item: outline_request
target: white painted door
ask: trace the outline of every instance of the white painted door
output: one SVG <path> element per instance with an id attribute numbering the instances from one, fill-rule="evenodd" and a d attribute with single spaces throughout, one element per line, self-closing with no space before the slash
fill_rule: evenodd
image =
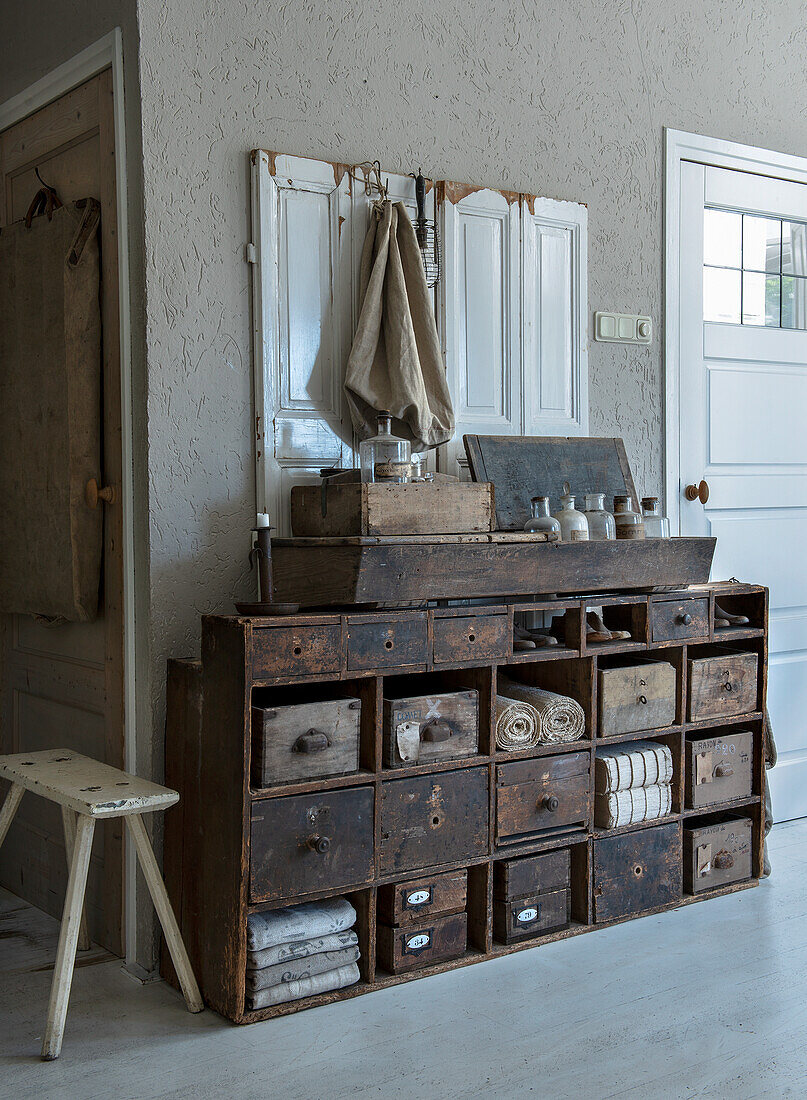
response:
<path id="1" fill-rule="evenodd" d="M 807 185 L 685 161 L 681 166 L 680 275 L 680 533 L 718 536 L 713 576 L 762 583 L 770 587 L 770 654 L 768 704 L 779 753 L 779 764 L 770 774 L 775 821 L 807 816 L 807 576 L 803 567 L 807 530 Z M 685 500 L 685 486 L 705 480 L 710 488 L 707 505 Z"/>

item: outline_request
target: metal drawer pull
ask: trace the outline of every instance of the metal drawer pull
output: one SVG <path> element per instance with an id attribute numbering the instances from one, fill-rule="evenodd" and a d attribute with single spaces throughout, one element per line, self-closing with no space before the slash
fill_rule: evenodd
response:
<path id="1" fill-rule="evenodd" d="M 714 770 L 714 775 L 719 778 L 729 777 L 734 774 L 734 770 L 730 763 L 719 763 Z"/>
<path id="2" fill-rule="evenodd" d="M 733 867 L 735 861 L 732 853 L 726 851 L 722 851 L 714 857 L 713 864 L 716 869 L 721 870 L 729 869 Z"/>
<path id="3" fill-rule="evenodd" d="M 421 740 L 425 742 L 432 743 L 444 742 L 450 739 L 452 735 L 452 730 L 446 723 L 440 722 L 432 722 L 423 727 L 421 734 Z"/>
<path id="4" fill-rule="evenodd" d="M 329 837 L 315 834 L 308 838 L 307 843 L 308 847 L 313 851 L 319 854 L 325 854 L 329 852 L 331 845 L 331 841 Z"/>
<path id="5" fill-rule="evenodd" d="M 312 728 L 305 733 L 300 735 L 294 743 L 291 750 L 296 753 L 310 754 L 320 752 L 325 750 L 332 744 L 326 733 Z"/>
<path id="6" fill-rule="evenodd" d="M 681 624 L 685 626 L 689 626 L 692 622 L 692 618 L 691 614 L 687 613 L 682 613 L 677 616 L 677 621 Z"/>
<path id="7" fill-rule="evenodd" d="M 543 808 L 550 812 L 555 812 L 559 807 L 559 799 L 554 795 L 552 796 L 545 796 L 539 804 L 538 809 Z"/>

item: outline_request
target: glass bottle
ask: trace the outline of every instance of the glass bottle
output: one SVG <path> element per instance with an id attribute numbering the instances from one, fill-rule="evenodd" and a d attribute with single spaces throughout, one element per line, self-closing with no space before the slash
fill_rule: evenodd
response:
<path id="1" fill-rule="evenodd" d="M 644 525 L 646 538 L 670 538 L 670 533 L 669 519 L 661 513 L 660 503 L 658 497 L 644 497 L 642 501 L 642 517 Z"/>
<path id="2" fill-rule="evenodd" d="M 605 493 L 586 493 L 585 498 L 585 514 L 588 524 L 590 539 L 596 541 L 614 540 L 616 536 L 616 527 L 613 515 L 604 508 Z"/>
<path id="3" fill-rule="evenodd" d="M 524 530 L 528 532 L 545 532 L 549 537 L 550 541 L 557 541 L 561 539 L 561 526 L 557 519 L 551 516 L 549 510 L 549 496 L 538 496 L 531 499 L 532 518 L 527 521 Z"/>
<path id="4" fill-rule="evenodd" d="M 638 540 L 646 538 L 642 517 L 632 510 L 632 498 L 627 495 L 616 495 L 614 499 L 614 516 L 616 527 L 616 539 L 625 539 Z"/>
<path id="5" fill-rule="evenodd" d="M 377 434 L 361 442 L 359 447 L 362 482 L 405 483 L 411 478 L 411 445 L 409 441 L 393 435 L 391 430 L 392 414 L 386 411 L 380 411 L 377 416 Z"/>
<path id="6" fill-rule="evenodd" d="M 575 509 L 575 497 L 570 492 L 570 486 L 568 482 L 563 485 L 564 492 L 561 498 L 561 507 L 553 516 L 560 523 L 562 541 L 567 542 L 589 540 L 589 530 L 586 516 L 581 512 Z"/>

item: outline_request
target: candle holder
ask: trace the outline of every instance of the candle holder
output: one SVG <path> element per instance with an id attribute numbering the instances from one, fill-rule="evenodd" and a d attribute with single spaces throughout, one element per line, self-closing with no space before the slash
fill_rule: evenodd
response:
<path id="1" fill-rule="evenodd" d="M 236 602 L 236 608 L 239 614 L 254 616 L 275 616 L 294 615 L 299 609 L 299 603 L 276 603 L 272 601 L 273 590 L 271 546 L 271 532 L 274 528 L 270 526 L 268 515 L 259 513 L 257 526 L 253 530 L 253 543 L 249 556 L 250 565 L 254 567 L 258 563 L 259 602 Z"/>

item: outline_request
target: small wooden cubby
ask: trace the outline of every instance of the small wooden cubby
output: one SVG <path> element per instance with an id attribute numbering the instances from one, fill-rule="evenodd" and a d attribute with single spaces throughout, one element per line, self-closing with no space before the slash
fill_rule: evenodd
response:
<path id="1" fill-rule="evenodd" d="M 763 784 L 763 732 L 767 663 L 767 589 L 732 583 L 648 594 L 596 595 L 392 611 L 317 613 L 271 619 L 224 615 L 203 618 L 202 659 L 169 662 L 166 783 L 180 792 L 181 802 L 165 816 L 165 878 L 206 1003 L 235 1022 L 246 1023 L 292 1012 L 595 929 L 599 927 L 754 886 L 762 869 L 764 825 Z M 669 746 L 673 759 L 673 813 L 660 820 L 610 830 L 595 828 L 593 780 L 586 826 L 543 832 L 500 845 L 496 843 L 497 777 L 502 764 L 574 753 L 587 753 L 592 777 L 598 745 L 652 738 Z M 357 910 L 361 981 L 352 987 L 256 1011 L 245 1009 L 246 925 L 250 913 L 337 895 L 348 896 Z M 275 800 L 300 796 L 315 802 L 362 787 L 372 805 L 372 858 L 356 880 L 323 878 L 315 889 L 274 891 L 271 864 L 252 850 L 253 825 Z M 361 698 L 359 770 L 351 774 L 260 788 L 251 786 L 251 708 L 256 699 L 280 705 L 306 684 Z M 468 946 L 461 957 L 393 976 L 376 959 L 378 886 L 456 869 L 467 869 Z M 382 803 L 391 783 L 438 775 L 444 784 L 464 772 L 488 795 L 469 810 L 474 831 L 461 858 L 446 858 L 437 847 L 419 863 L 390 871 L 383 860 Z M 409 684 L 437 691 L 476 690 L 479 696 L 479 752 L 472 757 L 393 768 L 385 765 L 382 748 L 384 687 L 398 694 Z M 495 941 L 493 930 L 493 870 L 497 861 L 567 847 L 571 854 L 571 923 L 561 930 L 507 945 Z M 662 658 L 675 668 L 675 720 L 671 725 L 603 738 L 598 736 L 597 668 L 637 656 Z M 571 744 L 544 745 L 521 752 L 502 752 L 495 745 L 495 695 L 500 674 L 576 698 L 586 715 L 585 737 Z M 753 821 L 752 878 L 691 896 L 683 893 L 682 821 L 725 810 L 739 811 Z M 753 732 L 753 788 L 747 797 L 699 810 L 685 808 L 686 739 L 699 731 L 738 725 Z M 756 709 L 713 722 L 687 721 L 688 662 L 715 644 L 758 656 Z M 524 652 L 513 652 L 513 617 L 529 610 L 565 616 L 561 645 Z M 629 642 L 586 643 L 586 612 L 600 608 L 607 627 L 631 631 Z M 601 867 L 623 858 L 636 861 L 621 900 L 618 884 L 605 901 Z M 751 621 L 743 627 L 715 630 L 714 599 Z M 665 861 L 659 872 L 635 853 L 657 843 Z M 168 980 L 177 981 L 165 951 L 161 970 Z"/>

